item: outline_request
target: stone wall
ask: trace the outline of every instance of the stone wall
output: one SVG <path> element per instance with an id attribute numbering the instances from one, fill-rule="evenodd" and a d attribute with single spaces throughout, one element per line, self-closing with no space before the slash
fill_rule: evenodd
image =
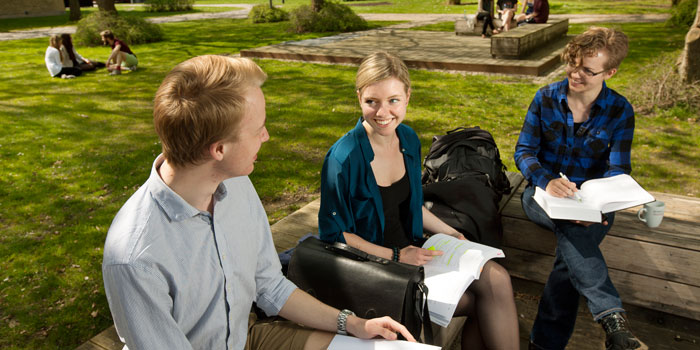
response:
<path id="1" fill-rule="evenodd" d="M 0 18 L 12 18 L 33 17 L 59 15 L 64 14 L 66 9 L 63 0 L 2 0 L 0 3 Z"/>

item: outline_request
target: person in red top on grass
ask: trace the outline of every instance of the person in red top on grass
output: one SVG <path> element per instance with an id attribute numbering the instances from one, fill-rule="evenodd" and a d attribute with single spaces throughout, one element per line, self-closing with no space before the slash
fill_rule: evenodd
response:
<path id="1" fill-rule="evenodd" d="M 109 30 L 105 30 L 100 33 L 103 44 L 108 45 L 113 49 L 107 61 L 107 68 L 111 75 L 120 75 L 122 67 L 131 70 L 135 70 L 138 64 L 138 61 L 135 54 L 130 49 L 127 44 L 120 40 L 115 38 L 114 34 Z"/>

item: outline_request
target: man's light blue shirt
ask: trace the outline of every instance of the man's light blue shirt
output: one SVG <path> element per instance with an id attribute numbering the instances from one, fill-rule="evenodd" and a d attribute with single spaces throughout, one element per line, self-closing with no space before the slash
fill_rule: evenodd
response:
<path id="1" fill-rule="evenodd" d="M 281 274 L 281 267 L 273 243 L 266 213 L 252 184 L 247 176 L 228 179 L 221 183 L 214 195 L 214 215 L 198 210 L 189 204 L 163 182 L 157 170 L 164 161 L 160 155 L 154 163 L 149 179 L 125 204 L 114 219 L 106 239 L 103 264 L 103 275 L 106 293 L 117 331 L 130 349 L 243 349 L 246 342 L 249 312 L 253 301 L 269 315 L 277 314 L 296 287 Z"/>

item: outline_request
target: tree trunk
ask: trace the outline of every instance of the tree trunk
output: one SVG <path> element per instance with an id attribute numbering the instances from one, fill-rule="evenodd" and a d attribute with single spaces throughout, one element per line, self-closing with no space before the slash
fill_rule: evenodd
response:
<path id="1" fill-rule="evenodd" d="M 700 0 L 698 0 L 698 6 L 694 22 L 686 36 L 685 46 L 680 59 L 679 73 L 683 81 L 688 82 L 693 82 L 700 81 Z"/>
<path id="2" fill-rule="evenodd" d="M 81 17 L 81 11 L 80 7 L 79 0 L 69 0 L 70 13 L 69 18 L 70 21 L 78 21 Z"/>
<path id="3" fill-rule="evenodd" d="M 322 9 L 324 2 L 324 0 L 312 0 L 312 8 L 314 12 L 318 12 Z"/>
<path id="4" fill-rule="evenodd" d="M 273 1 L 271 0 L 269 0 L 269 5 L 272 10 L 274 8 L 273 3 Z"/>
<path id="5" fill-rule="evenodd" d="M 113 0 L 97 0 L 98 6 L 98 8 L 102 11 L 107 11 L 116 13 L 117 11 L 115 5 L 115 1 Z"/>

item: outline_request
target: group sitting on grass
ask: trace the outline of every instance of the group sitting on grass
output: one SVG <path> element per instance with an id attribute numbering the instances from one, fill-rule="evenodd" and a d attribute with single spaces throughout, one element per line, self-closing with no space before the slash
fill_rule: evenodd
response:
<path id="1" fill-rule="evenodd" d="M 298 288 L 283 276 L 265 211 L 248 175 L 253 172 L 260 148 L 270 137 L 266 128 L 265 97 L 260 87 L 268 76 L 250 59 L 210 55 L 192 58 L 176 66 L 163 81 L 155 95 L 153 112 L 155 129 L 162 144 L 162 153 L 153 161 L 149 178 L 119 210 L 107 234 L 102 268 L 106 294 L 117 331 L 129 349 L 326 349 L 336 333 L 364 338 L 397 339 L 397 335 L 416 341 L 404 326 L 386 316 L 369 320 L 324 304 Z M 572 196 L 582 181 L 631 172 L 630 150 L 634 128 L 634 112 L 625 98 L 605 86 L 605 80 L 614 76 L 627 51 L 627 37 L 616 29 L 592 28 L 570 42 L 561 56 L 567 64 L 567 79 L 539 89 L 527 113 L 515 153 L 516 163 L 530 183 L 522 201 L 529 219 L 554 231 L 558 241 L 556 261 L 542 297 L 529 345 L 531 349 L 564 349 L 573 330 L 580 294 L 587 298 L 590 311 L 606 332 L 607 350 L 641 349 L 645 347 L 629 330 L 622 306 L 598 246 L 612 224 L 613 216 L 604 224 L 550 220 L 530 203 L 534 185 L 557 197 Z M 332 146 L 323 165 L 319 227 L 322 240 L 343 242 L 374 255 L 414 265 L 423 265 L 441 253 L 416 247 L 425 232 L 443 232 L 465 240 L 464 236 L 423 208 L 420 180 L 420 142 L 415 132 L 404 123 L 411 90 L 407 67 L 397 56 L 382 52 L 366 56 L 358 70 L 355 87 L 362 114 L 355 127 Z M 510 277 L 504 267 L 489 261 L 480 278 L 464 293 L 456 312 L 471 319 L 462 332 L 462 349 L 519 349 L 518 324 Z M 254 301 L 267 317 L 250 311 Z M 554 175 L 559 171 L 566 173 L 572 182 Z M 112 36 L 110 44 L 120 50 Z"/>
<path id="2" fill-rule="evenodd" d="M 110 46 L 112 50 L 106 64 L 101 62 L 93 61 L 86 58 L 79 54 L 73 45 L 71 35 L 66 33 L 59 35 L 52 35 L 50 38 L 50 44 L 47 49 L 45 55 L 45 64 L 51 76 L 64 79 L 71 79 L 81 75 L 83 72 L 90 71 L 106 66 L 111 75 L 120 75 L 122 68 L 134 71 L 138 64 L 138 60 L 127 44 L 120 40 L 115 38 L 114 34 L 108 29 L 100 33 L 103 44 Z"/>

